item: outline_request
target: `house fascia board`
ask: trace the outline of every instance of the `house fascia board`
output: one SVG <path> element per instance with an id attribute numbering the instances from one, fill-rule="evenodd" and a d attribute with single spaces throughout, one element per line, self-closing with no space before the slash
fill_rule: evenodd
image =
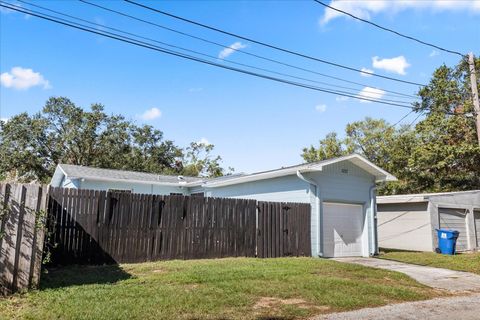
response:
<path id="1" fill-rule="evenodd" d="M 360 161 L 364 165 L 360 167 L 375 176 L 375 182 L 388 181 L 397 181 L 396 177 L 382 169 L 358 154 L 347 155 L 349 156 L 340 157 L 335 159 L 327 160 L 317 164 L 307 164 L 303 167 L 295 167 L 277 170 L 264 173 L 254 174 L 248 175 L 233 179 L 211 183 L 205 182 L 201 187 L 210 188 L 221 187 L 225 186 L 268 179 L 290 175 L 296 174 L 297 170 L 303 173 L 307 172 L 322 171 L 324 167 L 342 161 L 350 161 L 354 164 L 358 165 L 353 159 Z"/>
<path id="2" fill-rule="evenodd" d="M 308 172 L 318 171 L 322 171 L 321 166 L 316 166 L 314 167 L 300 169 L 296 168 L 280 169 L 277 171 L 268 172 L 264 173 L 250 175 L 228 180 L 226 181 L 221 181 L 213 183 L 204 183 L 201 187 L 210 188 L 220 187 L 227 186 L 237 184 L 269 179 L 291 175 L 295 175 L 298 170 L 303 173 Z"/>
<path id="3" fill-rule="evenodd" d="M 150 185 L 170 186 L 175 187 L 187 187 L 190 185 L 189 184 L 185 182 L 173 183 L 165 182 L 147 181 L 143 180 L 125 179 L 106 178 L 102 177 L 88 177 L 90 176 L 82 177 L 75 177 L 71 176 L 73 177 L 69 177 L 69 179 L 78 179 L 83 180 L 102 181 L 115 182 L 132 183 L 136 183 Z"/>
<path id="4" fill-rule="evenodd" d="M 62 165 L 58 165 L 55 170 L 49 185 L 52 186 L 52 185 L 60 187 L 62 186 L 60 185 L 63 178 L 68 176 L 64 170 L 61 166 Z"/>
<path id="5" fill-rule="evenodd" d="M 386 204 L 405 203 L 416 203 L 429 202 L 428 197 L 421 195 L 403 195 L 401 196 L 380 196 L 376 198 L 377 205 L 378 204 Z"/>

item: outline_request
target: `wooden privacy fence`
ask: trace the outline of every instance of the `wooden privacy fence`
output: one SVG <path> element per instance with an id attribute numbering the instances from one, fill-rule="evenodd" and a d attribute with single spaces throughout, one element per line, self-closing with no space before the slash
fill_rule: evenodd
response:
<path id="1" fill-rule="evenodd" d="M 301 203 L 258 202 L 258 227 L 257 250 L 257 257 L 266 258 L 288 256 L 308 256 L 311 254 L 310 221 L 311 214 L 310 205 Z"/>
<path id="2" fill-rule="evenodd" d="M 56 248 L 53 251 L 52 260 L 57 263 L 90 263 L 137 262 L 166 259 L 180 259 L 213 258 L 232 256 L 255 257 L 256 204 L 254 200 L 190 197 L 174 195 L 170 196 L 118 193 L 108 193 L 103 191 L 51 188 L 48 209 L 55 222 L 51 227 L 53 233 L 52 242 Z"/>
<path id="3" fill-rule="evenodd" d="M 51 188 L 49 192 L 48 210 L 51 221 L 49 227 L 51 231 L 52 261 L 59 264 L 78 263 L 88 263 L 139 262 L 166 259 L 187 259 L 233 257 L 273 257 L 310 255 L 310 204 L 259 202 L 255 200 L 220 198 L 209 198 L 174 195 L 167 196 L 56 188 Z M 257 206 L 258 208 L 258 228 L 257 225 Z"/>
<path id="4" fill-rule="evenodd" d="M 45 201 L 47 188 L 37 185 L 5 184 L 0 184 L 0 294 L 6 294 L 34 287 L 38 284 L 40 275 L 44 236 Z"/>

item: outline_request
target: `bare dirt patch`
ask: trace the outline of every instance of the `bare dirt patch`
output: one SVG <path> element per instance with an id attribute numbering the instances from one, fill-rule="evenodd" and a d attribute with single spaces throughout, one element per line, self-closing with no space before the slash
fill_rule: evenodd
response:
<path id="1" fill-rule="evenodd" d="M 317 306 L 306 301 L 302 299 L 296 298 L 284 299 L 272 297 L 262 297 L 257 301 L 253 307 L 254 310 L 273 311 L 277 310 L 284 305 L 295 306 L 301 309 L 307 309 L 319 311 L 326 311 L 330 309 L 330 307 L 324 306 Z"/>

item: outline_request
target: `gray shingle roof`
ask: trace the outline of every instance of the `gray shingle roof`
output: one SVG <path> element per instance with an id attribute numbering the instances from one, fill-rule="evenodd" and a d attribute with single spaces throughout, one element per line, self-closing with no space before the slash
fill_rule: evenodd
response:
<path id="1" fill-rule="evenodd" d="M 131 180 L 161 183 L 178 183 L 183 181 L 188 183 L 195 182 L 200 182 L 206 180 L 205 178 L 184 176 L 182 180 L 178 176 L 172 175 L 162 175 L 142 172 L 107 169 L 83 166 L 64 164 L 60 164 L 61 169 L 71 178 L 111 179 L 120 180 Z"/>

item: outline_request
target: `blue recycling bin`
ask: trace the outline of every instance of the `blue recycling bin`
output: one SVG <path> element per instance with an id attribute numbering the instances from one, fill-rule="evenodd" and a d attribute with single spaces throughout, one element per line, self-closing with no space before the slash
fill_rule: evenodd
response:
<path id="1" fill-rule="evenodd" d="M 439 229 L 437 229 L 438 239 L 438 248 L 441 254 L 453 255 L 455 254 L 456 242 L 459 235 L 459 232 L 455 230 Z"/>

